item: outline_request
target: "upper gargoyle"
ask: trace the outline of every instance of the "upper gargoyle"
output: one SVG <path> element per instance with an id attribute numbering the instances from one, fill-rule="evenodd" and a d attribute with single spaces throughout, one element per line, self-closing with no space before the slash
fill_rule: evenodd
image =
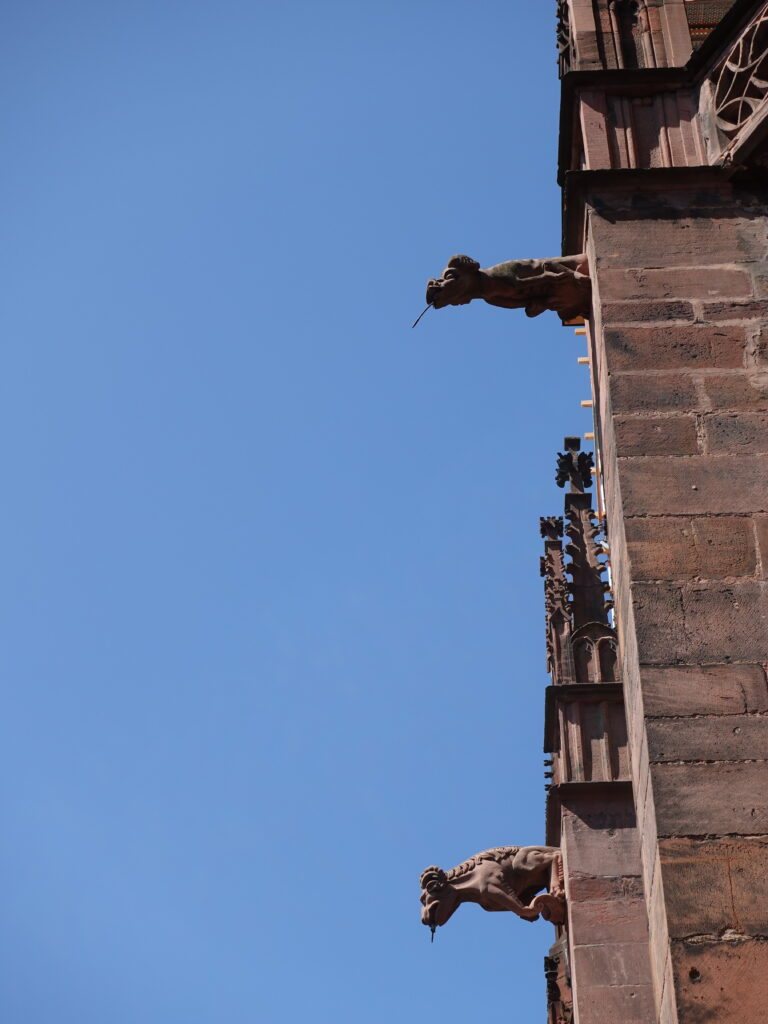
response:
<path id="1" fill-rule="evenodd" d="M 448 305 L 465 304 L 476 298 L 482 298 L 488 303 L 506 308 L 524 308 L 528 316 L 536 316 L 546 310 L 555 311 L 564 322 L 589 315 L 591 300 L 591 282 L 586 254 L 552 259 L 526 260 L 512 260 L 482 270 L 477 261 L 465 255 L 452 256 L 440 278 L 428 280 L 426 296 L 427 303 L 438 309 Z"/>

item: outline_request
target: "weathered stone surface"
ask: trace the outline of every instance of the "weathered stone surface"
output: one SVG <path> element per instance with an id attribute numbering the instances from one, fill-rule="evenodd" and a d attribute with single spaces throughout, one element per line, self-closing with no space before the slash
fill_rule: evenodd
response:
<path id="1" fill-rule="evenodd" d="M 641 876 L 629 875 L 618 876 L 586 875 L 576 872 L 569 872 L 569 901 L 572 905 L 574 902 L 597 901 L 604 902 L 612 900 L 634 900 L 643 898 L 643 885 Z"/>
<path id="2" fill-rule="evenodd" d="M 585 807 L 582 801 L 570 801 L 564 798 L 562 825 L 563 836 L 562 844 L 566 852 L 569 877 L 576 873 L 595 876 L 599 870 L 607 877 L 627 875 L 640 875 L 641 871 L 634 810 L 624 805 L 623 800 L 607 794 L 601 794 L 600 804 L 596 805 L 590 800 Z"/>
<path id="3" fill-rule="evenodd" d="M 768 409 L 768 381 L 761 382 L 760 378 L 743 372 L 727 375 L 707 375 L 701 381 L 708 400 L 709 409 L 721 411 L 731 409 Z"/>
<path id="4" fill-rule="evenodd" d="M 757 544 L 761 562 L 761 575 L 763 579 L 768 578 L 768 516 L 754 518 L 757 540 Z"/>
<path id="5" fill-rule="evenodd" d="M 653 764 L 651 771 L 658 835 L 670 837 L 740 834 L 745 835 L 768 835 L 768 765 L 762 761 L 755 763 Z"/>
<path id="6" fill-rule="evenodd" d="M 575 944 L 573 948 L 574 972 L 578 980 L 579 990 L 582 985 L 586 987 L 610 985 L 619 986 L 643 984 L 650 981 L 647 941 L 647 936 L 639 941 L 612 942 L 607 944 L 587 945 Z"/>
<path id="7" fill-rule="evenodd" d="M 681 588 L 656 584 L 637 583 L 632 588 L 632 592 L 638 650 L 641 662 L 650 663 L 686 662 L 688 653 L 688 640 L 683 628 Z"/>
<path id="8" fill-rule="evenodd" d="M 652 298 L 665 299 L 678 297 L 683 298 L 747 297 L 752 295 L 752 282 L 749 274 L 741 269 L 696 267 L 649 269 L 639 268 L 602 270 L 598 276 L 600 296 L 603 301 Z"/>
<path id="9" fill-rule="evenodd" d="M 596 276 L 601 283 L 605 269 L 633 267 L 659 269 L 677 267 L 707 266 L 715 261 L 726 263 L 730 253 L 733 258 L 759 260 L 764 258 L 766 251 L 765 225 L 760 217 L 718 216 L 718 211 L 712 208 L 708 215 L 675 219 L 640 219 L 636 216 L 611 224 L 610 242 L 606 231 L 604 240 L 596 236 L 596 249 L 598 256 Z"/>
<path id="10" fill-rule="evenodd" d="M 704 942 L 674 942 L 672 948 L 672 960 L 675 977 L 679 1019 L 684 1024 L 717 1024 L 722 1021 L 743 1024 L 765 1024 L 768 1001 L 768 942 L 753 939 L 744 941 Z"/>
<path id="11" fill-rule="evenodd" d="M 570 904 L 570 934 L 573 942 L 577 944 L 589 944 L 635 942 L 648 942 L 648 923 L 644 898 L 634 900 L 618 899 Z"/>
<path id="12" fill-rule="evenodd" d="M 743 365 L 745 337 L 743 328 L 739 326 L 676 326 L 666 325 L 662 327 L 626 328 L 605 330 L 604 337 L 609 371 L 634 370 L 659 370 L 713 368 L 738 368 Z"/>
<path id="13" fill-rule="evenodd" d="M 668 415 L 655 417 L 639 416 L 616 416 L 613 421 L 617 453 L 620 457 L 635 456 L 670 455 L 694 455 L 700 452 L 695 419 L 691 416 Z"/>
<path id="14" fill-rule="evenodd" d="M 647 730 L 650 762 L 691 761 L 730 761 L 763 759 L 768 758 L 768 716 L 740 715 L 732 715 L 647 721 Z M 765 776 L 768 782 L 768 764 Z"/>
<path id="15" fill-rule="evenodd" d="M 698 395 L 695 380 L 691 375 L 682 374 L 613 373 L 611 377 L 611 386 L 610 393 L 613 413 L 686 411 L 698 408 Z"/>
<path id="16" fill-rule="evenodd" d="M 666 580 L 703 578 L 720 578 L 751 575 L 755 572 L 757 558 L 752 520 L 747 517 L 724 516 L 715 518 L 699 517 L 694 518 L 674 517 L 633 518 L 625 520 L 627 547 L 632 566 L 633 578 L 639 580 Z"/>
<path id="17" fill-rule="evenodd" d="M 619 301 L 604 304 L 602 308 L 603 325 L 617 323 L 638 323 L 660 321 L 692 321 L 694 317 L 693 307 L 689 301 L 666 301 L 653 300 L 649 301 Z"/>
<path id="18" fill-rule="evenodd" d="M 747 452 L 752 453 L 768 453 L 768 411 L 751 413 L 742 411 L 706 416 L 704 421 L 708 450 L 714 454 Z"/>
<path id="19" fill-rule="evenodd" d="M 768 936 L 768 839 L 725 838 L 712 840 L 662 839 L 659 844 L 670 937 L 683 938 L 693 935 L 717 935 L 728 929 L 744 935 Z M 707 894 L 706 900 L 701 899 L 702 892 Z"/>
<path id="20" fill-rule="evenodd" d="M 588 986 L 580 987 L 578 1001 L 581 1018 L 590 1021 L 604 1021 L 608 1024 L 646 1024 L 654 1019 L 654 1002 L 652 985 L 648 983 L 623 986 Z"/>
<path id="21" fill-rule="evenodd" d="M 707 321 L 724 321 L 728 320 L 739 321 L 754 319 L 768 319 L 768 301 L 737 302 L 733 301 L 722 301 L 711 303 L 703 303 L 703 319 Z"/>
<path id="22" fill-rule="evenodd" d="M 768 712 L 768 683 L 762 665 L 667 666 L 656 668 L 645 665 L 642 669 L 642 685 L 645 714 L 663 716 L 711 715 L 716 714 L 732 715 L 747 712 Z"/>
<path id="23" fill-rule="evenodd" d="M 683 619 L 687 640 L 686 661 L 707 662 L 726 657 L 735 661 L 762 662 L 768 661 L 768 594 L 765 582 L 740 581 L 731 583 L 693 584 L 682 589 Z"/>
<path id="24" fill-rule="evenodd" d="M 622 459 L 621 482 L 625 515 L 737 514 L 768 510 L 768 455 L 734 455 L 730 456 L 694 456 L 684 459 L 668 457 Z"/>

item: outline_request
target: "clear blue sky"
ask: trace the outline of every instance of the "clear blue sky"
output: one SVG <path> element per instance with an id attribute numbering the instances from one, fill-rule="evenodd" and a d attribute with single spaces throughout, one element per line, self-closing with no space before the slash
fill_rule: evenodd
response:
<path id="1" fill-rule="evenodd" d="M 553 928 L 463 907 L 432 945 L 419 921 L 418 874 L 430 862 L 449 867 L 483 847 L 543 841 L 542 719 L 545 678 L 538 517 L 563 508 L 552 476 L 563 435 L 589 430 L 586 372 L 575 365 L 582 343 L 550 313 L 535 320 L 480 304 L 429 313 L 413 331 L 426 283 L 456 251 L 488 263 L 560 253 L 554 2 L 518 3 L 207 0 L 9 2 L 0 20 L 0 99 L 4 128 L 0 420 L 2 452 L 2 621 L 0 1011 L 4 1024 L 389 1024 L 393 1021 L 545 1020 L 544 958 Z"/>

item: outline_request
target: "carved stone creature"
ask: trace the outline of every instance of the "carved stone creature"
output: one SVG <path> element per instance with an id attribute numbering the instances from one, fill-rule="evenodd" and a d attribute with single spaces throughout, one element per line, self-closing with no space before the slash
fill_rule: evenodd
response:
<path id="1" fill-rule="evenodd" d="M 447 922 L 462 902 L 475 902 L 488 911 L 512 911 L 525 920 L 536 921 L 540 915 L 555 924 L 565 921 L 565 904 L 561 856 L 558 848 L 546 846 L 504 847 L 490 849 L 477 854 L 447 872 L 437 866 L 429 866 L 421 875 L 422 923 L 434 930 Z M 549 890 L 537 896 L 543 888 Z"/>
<path id="2" fill-rule="evenodd" d="M 589 316 L 591 301 L 591 282 L 586 254 L 553 259 L 508 261 L 485 269 L 475 260 L 465 255 L 456 255 L 450 259 L 440 278 L 428 280 L 426 296 L 427 303 L 438 309 L 450 305 L 466 304 L 479 297 L 491 304 L 506 308 L 524 308 L 527 315 L 533 318 L 546 310 L 555 311 L 563 321 Z"/>

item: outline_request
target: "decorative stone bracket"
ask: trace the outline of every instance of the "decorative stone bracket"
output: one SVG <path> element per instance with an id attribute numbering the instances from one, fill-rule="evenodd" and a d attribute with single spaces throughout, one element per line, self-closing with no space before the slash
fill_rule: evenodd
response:
<path id="1" fill-rule="evenodd" d="M 556 925 L 564 923 L 566 914 L 562 859 L 559 849 L 554 846 L 492 848 L 477 854 L 447 872 L 437 866 L 429 866 L 421 875 L 422 923 L 431 929 L 433 936 L 436 928 L 444 925 L 463 902 L 475 902 L 488 911 L 512 911 L 525 920 L 536 921 L 540 916 Z"/>
<path id="2" fill-rule="evenodd" d="M 428 280 L 426 296 L 427 303 L 437 309 L 450 305 L 466 304 L 479 297 L 491 304 L 505 308 L 524 308 L 527 315 L 533 318 L 548 309 L 556 312 L 564 322 L 590 315 L 591 283 L 586 255 L 570 256 L 557 259 L 515 260 L 482 269 L 477 261 L 465 255 L 452 256 L 439 278 Z"/>

